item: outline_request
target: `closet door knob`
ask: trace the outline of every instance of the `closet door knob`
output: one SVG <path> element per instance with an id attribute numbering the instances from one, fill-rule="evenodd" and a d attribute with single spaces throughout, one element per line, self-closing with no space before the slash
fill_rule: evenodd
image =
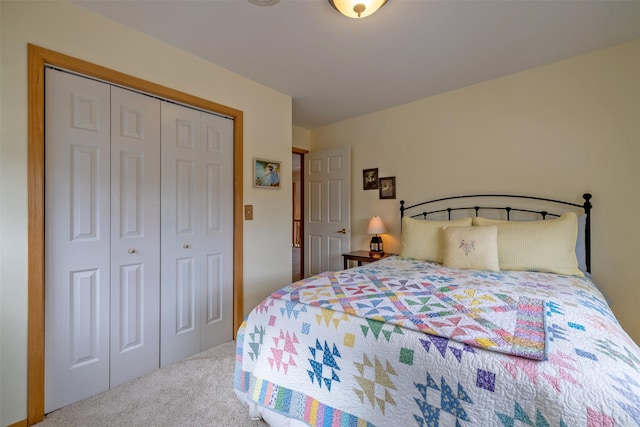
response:
<path id="1" fill-rule="evenodd" d="M 183 243 L 183 248 L 186 249 L 190 248 L 190 245 L 185 243 L 184 245 Z"/>
<path id="2" fill-rule="evenodd" d="M 130 248 L 128 251 L 129 254 L 133 254 L 136 253 L 136 249 L 134 248 Z"/>

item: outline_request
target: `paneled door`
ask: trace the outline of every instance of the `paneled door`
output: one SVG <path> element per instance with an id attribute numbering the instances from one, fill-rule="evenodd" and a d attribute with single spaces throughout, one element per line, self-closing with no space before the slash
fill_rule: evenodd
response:
<path id="1" fill-rule="evenodd" d="M 110 387 L 114 387 L 136 377 L 159 368 L 160 303 L 160 100 L 113 86 L 111 90 L 111 256 Z"/>
<path id="2" fill-rule="evenodd" d="M 110 86 L 106 84 L 46 69 L 45 163 L 45 412 L 49 412 L 88 396 L 107 390 L 109 385 L 110 209 Z"/>
<path id="3" fill-rule="evenodd" d="M 350 251 L 350 148 L 346 146 L 326 151 L 310 152 L 304 155 L 306 177 L 305 206 L 305 240 L 305 255 L 304 268 L 306 277 L 329 270 L 337 271 L 343 269 L 343 261 L 342 254 Z"/>
<path id="4" fill-rule="evenodd" d="M 162 280 L 161 367 L 218 344 L 230 341 L 233 337 L 232 301 L 233 291 L 233 121 L 205 112 L 167 102 L 162 102 L 162 268 Z"/>
<path id="5" fill-rule="evenodd" d="M 159 100 L 60 71 L 46 69 L 45 172 L 45 411 L 49 412 L 158 368 L 159 358 L 159 156 Z"/>

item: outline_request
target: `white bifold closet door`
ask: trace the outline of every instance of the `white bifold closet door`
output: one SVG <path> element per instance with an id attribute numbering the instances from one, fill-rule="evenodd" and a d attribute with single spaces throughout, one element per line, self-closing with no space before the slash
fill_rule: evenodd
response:
<path id="1" fill-rule="evenodd" d="M 45 87 L 45 411 L 49 412 L 122 383 L 233 338 L 233 121 L 225 118 L 68 73 L 47 68 Z"/>
<path id="2" fill-rule="evenodd" d="M 156 369 L 159 364 L 160 233 L 159 199 L 160 193 L 160 102 L 152 98 L 64 72 L 46 69 L 45 164 L 45 412 L 51 411 Z"/>
<path id="3" fill-rule="evenodd" d="M 136 377 L 159 368 L 160 327 L 160 158 L 160 101 L 145 95 L 111 86 L 111 256 L 110 387 L 114 387 Z"/>
<path id="4" fill-rule="evenodd" d="M 161 367 L 216 345 L 232 340 L 233 248 L 233 121 L 219 116 L 162 101 L 162 239 L 161 270 L 162 280 Z"/>

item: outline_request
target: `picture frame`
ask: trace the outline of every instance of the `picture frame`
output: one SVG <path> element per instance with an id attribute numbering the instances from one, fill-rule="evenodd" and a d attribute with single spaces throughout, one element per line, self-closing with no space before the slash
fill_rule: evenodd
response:
<path id="1" fill-rule="evenodd" d="M 253 158 L 253 187 L 256 188 L 277 189 L 281 188 L 281 184 L 282 162 L 278 161 L 259 158 Z"/>
<path id="2" fill-rule="evenodd" d="M 378 189 L 378 168 L 373 168 L 369 169 L 363 169 L 363 190 L 373 190 Z"/>
<path id="3" fill-rule="evenodd" d="M 379 199 L 396 199 L 396 188 L 395 177 L 384 177 L 379 179 Z"/>

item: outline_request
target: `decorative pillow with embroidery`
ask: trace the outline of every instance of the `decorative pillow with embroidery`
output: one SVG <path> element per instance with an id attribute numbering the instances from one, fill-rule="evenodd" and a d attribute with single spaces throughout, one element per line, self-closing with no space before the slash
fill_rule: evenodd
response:
<path id="1" fill-rule="evenodd" d="M 472 226 L 472 218 L 468 217 L 466 218 L 448 221 L 430 220 L 419 220 L 408 217 L 403 217 L 402 222 L 402 231 L 400 256 L 402 257 L 428 261 L 442 263 L 443 259 L 443 249 L 442 226 Z"/>
<path id="2" fill-rule="evenodd" d="M 533 221 L 506 221 L 494 220 L 478 217 L 473 218 L 473 225 L 494 225 L 498 227 L 498 240 L 499 262 L 500 270 L 513 270 L 547 272 L 566 275 L 585 276 L 579 268 L 575 250 L 578 231 L 578 221 L 575 213 L 569 212 L 556 219 Z"/>
<path id="3" fill-rule="evenodd" d="M 470 226 L 443 226 L 444 251 L 443 266 L 461 269 L 499 271 L 498 244 L 497 242 L 498 230 L 497 226 L 478 226 L 474 227 Z"/>

